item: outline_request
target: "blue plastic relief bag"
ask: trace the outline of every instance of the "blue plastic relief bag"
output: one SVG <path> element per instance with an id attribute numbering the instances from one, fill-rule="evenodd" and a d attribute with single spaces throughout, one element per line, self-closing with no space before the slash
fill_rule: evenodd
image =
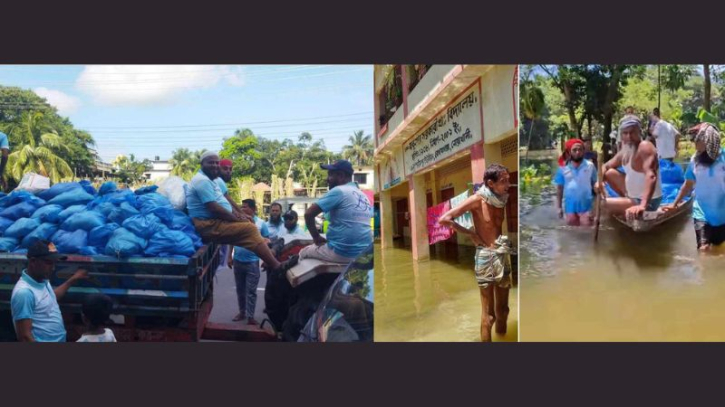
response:
<path id="1" fill-rule="evenodd" d="M 25 248 L 29 248 L 32 244 L 40 240 L 49 240 L 59 229 L 58 225 L 51 223 L 43 223 L 38 227 L 30 233 L 22 240 L 21 247 Z"/>
<path id="2" fill-rule="evenodd" d="M 0 252 L 12 252 L 18 245 L 18 239 L 15 238 L 3 237 L 1 238 L 0 239 Z"/>
<path id="3" fill-rule="evenodd" d="M 137 255 L 142 255 L 147 243 L 147 241 L 137 236 L 133 233 L 122 227 L 114 231 L 105 249 L 105 254 L 112 256 L 123 258 L 129 257 Z"/>
<path id="4" fill-rule="evenodd" d="M 103 196 L 109 193 L 117 191 L 117 185 L 114 181 L 109 181 L 104 183 L 100 186 L 98 193 L 98 195 Z"/>
<path id="5" fill-rule="evenodd" d="M 88 193 L 95 196 L 97 193 L 96 189 L 93 187 L 92 183 L 88 180 L 83 180 L 79 182 L 80 186 Z"/>
<path id="6" fill-rule="evenodd" d="M 9 227 L 5 231 L 3 235 L 5 237 L 11 237 L 21 239 L 28 235 L 38 227 L 39 227 L 41 223 L 38 219 L 26 218 L 21 218 L 16 221 Z"/>
<path id="7" fill-rule="evenodd" d="M 143 239 L 148 239 L 160 230 L 166 228 L 161 222 L 158 217 L 152 214 L 146 215 L 135 215 L 125 220 L 122 225 L 122 227 L 132 232 Z"/>
<path id="8" fill-rule="evenodd" d="M 108 217 L 116 208 L 112 203 L 108 202 L 105 202 L 98 205 L 93 208 L 87 208 L 89 209 L 97 212 L 102 214 L 104 217 Z"/>
<path id="9" fill-rule="evenodd" d="M 152 186 L 148 186 L 137 189 L 135 192 L 136 195 L 142 195 L 150 193 L 155 193 L 158 188 L 158 186 L 154 185 Z"/>
<path id="10" fill-rule="evenodd" d="M 117 206 L 121 205 L 124 201 L 128 203 L 135 207 L 136 205 L 136 197 L 132 191 L 128 189 L 123 189 L 112 192 L 110 192 L 104 195 L 103 198 L 106 202 L 109 202 Z"/>
<path id="11" fill-rule="evenodd" d="M 48 189 L 39 193 L 38 197 L 47 201 L 51 200 L 61 194 L 74 190 L 79 189 L 83 189 L 79 183 L 75 182 L 71 182 L 67 183 L 59 183 L 55 184 Z"/>
<path id="12" fill-rule="evenodd" d="M 57 223 L 60 221 L 59 216 L 63 209 L 60 205 L 50 204 L 37 209 L 32 215 L 31 218 L 35 218 L 38 219 L 42 222 Z"/>
<path id="13" fill-rule="evenodd" d="M 107 223 L 109 224 L 102 225 L 95 228 L 90 231 L 88 237 L 88 245 L 96 247 L 105 247 L 107 244 L 114 231 L 121 227 L 115 223 Z"/>
<path id="14" fill-rule="evenodd" d="M 0 199 L 0 207 L 5 208 L 24 202 L 28 202 L 32 204 L 37 208 L 42 206 L 46 204 L 46 201 L 26 191 L 22 190 L 15 190 L 8 195 Z"/>
<path id="15" fill-rule="evenodd" d="M 682 168 L 679 164 L 674 163 L 664 159 L 660 159 L 659 162 L 661 181 L 664 184 L 682 184 L 684 181 L 684 172 Z"/>
<path id="16" fill-rule="evenodd" d="M 74 231 L 80 229 L 87 231 L 91 230 L 94 228 L 105 224 L 105 218 L 100 212 L 86 210 L 73 214 L 61 224 L 61 229 L 69 231 Z"/>
<path id="17" fill-rule="evenodd" d="M 79 253 L 82 247 L 87 246 L 87 232 L 83 230 L 77 230 L 72 232 L 63 230 L 61 229 L 52 236 L 51 240 L 55 245 L 60 253 L 70 254 Z"/>
<path id="18" fill-rule="evenodd" d="M 75 205 L 70 207 L 69 207 L 60 212 L 58 216 L 58 223 L 62 223 L 71 216 L 76 213 L 82 212 L 82 211 L 86 210 L 86 206 L 84 205 Z"/>
<path id="19" fill-rule="evenodd" d="M 173 207 L 168 199 L 164 196 L 160 194 L 156 193 L 148 193 L 138 197 L 136 206 L 143 214 L 153 213 L 154 210 L 160 207 L 165 207 L 173 209 Z"/>
<path id="20" fill-rule="evenodd" d="M 164 229 L 153 235 L 149 241 L 145 253 L 147 256 L 156 257 L 165 257 L 177 255 L 191 257 L 195 252 L 195 247 L 190 237 L 183 232 L 174 230 Z"/>
<path id="21" fill-rule="evenodd" d="M 172 208 L 168 207 L 157 207 L 150 212 L 157 216 L 161 220 L 164 225 L 167 225 L 172 222 L 174 218 L 177 211 Z"/>
<path id="22" fill-rule="evenodd" d="M 83 188 L 78 188 L 61 194 L 57 196 L 49 201 L 50 204 L 57 204 L 66 208 L 75 205 L 85 205 L 94 199 L 93 195 L 88 194 Z"/>
<path id="23" fill-rule="evenodd" d="M 86 256 L 95 256 L 101 254 L 103 254 L 95 247 L 89 246 L 85 246 L 81 248 L 80 247 L 79 254 Z"/>
<path id="24" fill-rule="evenodd" d="M 0 211 L 0 217 L 2 217 L 14 220 L 30 217 L 37 209 L 35 205 L 29 202 L 22 202 L 6 208 Z"/>
<path id="25" fill-rule="evenodd" d="M 6 229 L 12 225 L 15 221 L 13 220 L 1 217 L 0 218 L 0 234 L 4 233 Z"/>
<path id="26" fill-rule="evenodd" d="M 108 216 L 108 220 L 115 223 L 122 224 L 125 220 L 129 218 L 141 214 L 137 209 L 127 202 L 122 202 L 120 206 L 111 211 Z"/>

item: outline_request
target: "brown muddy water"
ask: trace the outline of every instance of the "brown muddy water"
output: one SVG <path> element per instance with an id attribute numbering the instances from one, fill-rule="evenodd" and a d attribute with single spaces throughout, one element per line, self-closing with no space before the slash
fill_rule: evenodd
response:
<path id="1" fill-rule="evenodd" d="M 393 248 L 382 250 L 377 243 L 375 249 L 375 342 L 400 342 L 407 341 L 430 342 L 480 342 L 480 325 L 481 311 L 480 294 L 473 271 L 474 248 L 460 246 L 454 255 L 440 253 L 428 261 L 413 262 L 411 249 Z M 508 328 L 506 335 L 493 334 L 493 341 L 518 341 L 518 310 L 517 287 L 510 290 Z"/>
<path id="2" fill-rule="evenodd" d="M 694 228 L 690 214 L 685 214 L 648 232 L 636 233 L 603 215 L 598 242 L 593 242 L 593 229 L 565 227 L 556 214 L 554 188 L 546 186 L 542 191 L 522 193 L 520 203 L 521 212 L 520 261 L 521 319 L 520 340 L 525 341 L 725 341 L 725 254 L 700 255 L 696 250 Z"/>

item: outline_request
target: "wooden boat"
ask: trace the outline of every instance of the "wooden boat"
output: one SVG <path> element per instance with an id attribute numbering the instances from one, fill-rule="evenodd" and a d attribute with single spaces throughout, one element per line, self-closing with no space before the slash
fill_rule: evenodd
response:
<path id="1" fill-rule="evenodd" d="M 618 215 L 612 216 L 615 220 L 636 232 L 645 232 L 650 230 L 685 213 L 691 213 L 694 200 L 694 193 L 691 193 L 689 197 L 685 197 L 686 201 L 673 210 L 666 212 L 662 210 L 662 205 L 655 211 L 645 212 L 641 218 L 631 220 L 627 220 L 624 216 Z M 606 190 L 608 196 L 613 197 L 617 197 L 617 195 L 611 194 L 608 187 Z"/>

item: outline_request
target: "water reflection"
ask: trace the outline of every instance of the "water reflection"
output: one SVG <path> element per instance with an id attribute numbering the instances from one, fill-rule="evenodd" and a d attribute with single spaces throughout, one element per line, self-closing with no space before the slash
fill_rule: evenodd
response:
<path id="1" fill-rule="evenodd" d="M 536 194 L 521 194 L 521 274 L 522 278 L 521 319 L 524 325 L 521 340 L 526 341 L 720 341 L 725 340 L 725 328 L 721 328 L 725 301 L 725 258 L 721 255 L 702 257 L 696 250 L 694 229 L 690 215 L 684 215 L 645 233 L 635 233 L 613 220 L 603 217 L 598 242 L 593 242 L 593 229 L 565 227 L 555 214 L 555 188 L 547 187 Z"/>
<path id="2" fill-rule="evenodd" d="M 430 261 L 418 262 L 413 261 L 410 249 L 396 248 L 381 250 L 379 244 L 375 246 L 376 307 L 375 312 L 375 341 L 431 341 L 476 342 L 480 340 L 480 318 L 481 308 L 479 291 L 473 272 L 473 261 L 474 249 L 463 246 L 453 249 L 438 246 Z M 518 337 L 518 318 L 517 289 L 513 288 L 510 294 L 510 313 L 508 331 L 505 336 L 493 334 L 494 341 L 516 341 Z"/>

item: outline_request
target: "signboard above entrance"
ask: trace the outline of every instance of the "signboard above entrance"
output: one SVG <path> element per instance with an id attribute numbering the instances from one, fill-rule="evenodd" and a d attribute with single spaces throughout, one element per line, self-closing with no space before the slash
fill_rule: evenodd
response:
<path id="1" fill-rule="evenodd" d="M 472 89 L 466 92 L 433 118 L 422 131 L 403 144 L 404 160 L 404 167 L 406 176 L 414 174 L 461 151 L 483 140 L 482 133 L 480 95 L 479 87 L 474 85 Z"/>

